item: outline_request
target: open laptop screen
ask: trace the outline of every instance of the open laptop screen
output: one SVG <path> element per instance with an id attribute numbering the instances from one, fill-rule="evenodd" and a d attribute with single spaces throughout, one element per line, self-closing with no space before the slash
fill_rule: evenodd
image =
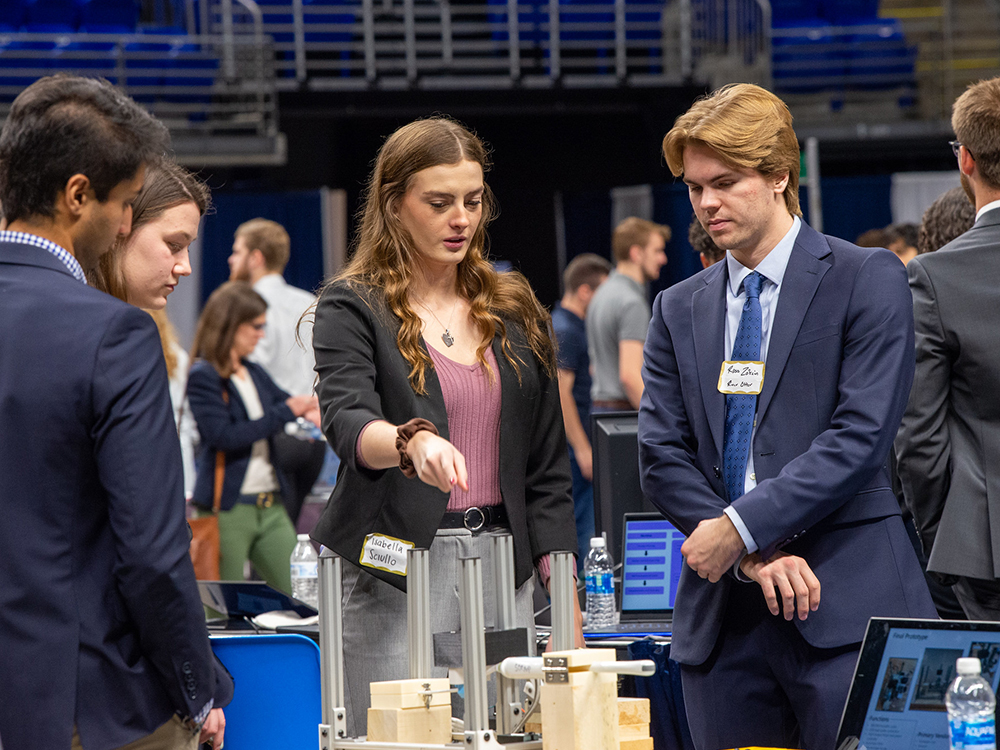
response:
<path id="1" fill-rule="evenodd" d="M 1000 669 L 1000 622 L 975 622 L 873 618 L 869 624 L 842 719 L 837 745 L 838 749 L 863 748 L 867 750 L 947 750 L 949 746 L 947 717 L 944 700 L 947 689 L 956 676 L 956 661 L 958 657 L 973 656 L 981 658 L 983 675 L 996 692 Z"/>
<path id="2" fill-rule="evenodd" d="M 674 607 L 678 581 L 683 561 L 680 550 L 685 538 L 675 527 L 656 513 L 630 513 L 624 515 L 621 611 L 624 617 L 628 614 L 646 615 L 669 613 Z"/>

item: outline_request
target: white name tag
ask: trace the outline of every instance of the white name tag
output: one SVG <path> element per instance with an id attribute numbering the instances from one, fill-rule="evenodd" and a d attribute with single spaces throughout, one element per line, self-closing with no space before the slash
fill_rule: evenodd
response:
<path id="1" fill-rule="evenodd" d="M 722 365 L 718 388 L 721 393 L 729 395 L 739 394 L 759 395 L 762 389 L 765 366 L 763 362 L 755 361 L 725 361 Z"/>
<path id="2" fill-rule="evenodd" d="M 408 551 L 415 547 L 414 543 L 375 533 L 366 536 L 360 560 L 360 565 L 378 569 L 403 576 L 407 575 Z"/>

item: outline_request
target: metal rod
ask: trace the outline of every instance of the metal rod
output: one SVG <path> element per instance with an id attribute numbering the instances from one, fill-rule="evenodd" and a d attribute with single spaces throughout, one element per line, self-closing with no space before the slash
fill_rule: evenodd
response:
<path id="1" fill-rule="evenodd" d="M 519 26 L 518 0 L 507 0 L 507 23 L 509 50 L 509 54 L 510 76 L 512 80 L 517 80 L 521 77 Z"/>
<path id="2" fill-rule="evenodd" d="M 414 0 L 404 0 L 403 6 L 404 12 L 404 36 L 407 80 L 412 84 L 416 81 L 417 73 L 415 19 L 415 15 Z"/>
<path id="3" fill-rule="evenodd" d="M 453 37 L 454 33 L 453 29 L 450 0 L 440 0 L 441 20 L 442 61 L 445 66 L 450 68 L 453 62 Z"/>
<path id="4" fill-rule="evenodd" d="M 806 142 L 806 164 L 808 188 L 808 199 L 810 215 L 810 225 L 818 232 L 823 232 L 823 221 L 822 200 L 820 182 L 819 152 L 818 141 L 817 137 L 807 137 Z"/>
<path id="5" fill-rule="evenodd" d="M 345 697 L 343 673 L 343 620 L 341 603 L 342 597 L 342 559 L 324 547 L 319 558 L 318 576 L 319 600 L 319 626 L 321 661 L 321 692 L 323 724 L 332 728 L 336 737 L 346 737 Z"/>
<path id="6" fill-rule="evenodd" d="M 575 646 L 575 631 L 573 598 L 576 594 L 573 572 L 575 565 L 573 553 L 568 552 L 552 552 L 551 557 L 551 577 L 549 591 L 552 604 L 552 627 L 551 634 L 553 651 L 573 650 Z"/>
<path id="7" fill-rule="evenodd" d="M 680 0 L 680 64 L 682 77 L 685 81 L 689 80 L 693 73 L 692 19 L 691 6 L 691 0 Z M 668 72 L 664 68 L 664 73 Z"/>
<path id="8" fill-rule="evenodd" d="M 615 46 L 616 76 L 621 81 L 625 80 L 627 73 L 626 27 L 625 0 L 615 0 Z"/>
<path id="9" fill-rule="evenodd" d="M 230 80 L 235 78 L 235 60 L 234 37 L 232 0 L 221 0 L 221 9 L 223 33 L 223 69 L 225 77 Z"/>
<path id="10" fill-rule="evenodd" d="M 560 9 L 559 0 L 550 0 L 548 9 L 549 21 L 549 57 L 550 75 L 552 79 L 558 79 L 561 74 L 560 45 L 560 24 L 559 11 Z"/>
<path id="11" fill-rule="evenodd" d="M 376 70 L 375 47 L 374 14 L 373 0 L 362 0 L 365 70 L 366 80 L 371 84 L 375 82 L 377 75 Z"/>
<path id="12" fill-rule="evenodd" d="M 431 678 L 433 654 L 430 607 L 430 585 L 429 552 L 426 548 L 410 549 L 407 573 L 407 619 L 409 650 L 409 675 L 411 679 Z"/>
<path id="13" fill-rule="evenodd" d="M 294 47 L 295 77 L 297 81 L 302 82 L 307 79 L 305 41 L 304 37 L 305 30 L 303 0 L 293 0 L 292 4 L 293 18 L 293 37 Z"/>
<path id="14" fill-rule="evenodd" d="M 464 729 L 467 734 L 471 732 L 482 732 L 488 729 L 484 621 L 483 583 L 480 558 L 460 559 L 460 615 L 465 697 Z"/>
<path id="15" fill-rule="evenodd" d="M 493 562 L 497 603 L 496 630 L 509 630 L 517 627 L 516 614 L 516 593 L 513 548 L 513 540 L 511 534 L 503 534 L 493 537 Z M 496 716 L 498 734 L 511 734 L 516 726 L 516 720 L 520 710 L 514 681 L 498 674 Z"/>

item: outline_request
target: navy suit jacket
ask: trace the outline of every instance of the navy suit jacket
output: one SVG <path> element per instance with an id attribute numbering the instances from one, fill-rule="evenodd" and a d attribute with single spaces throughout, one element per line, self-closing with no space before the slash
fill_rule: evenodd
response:
<path id="1" fill-rule="evenodd" d="M 906 538 L 885 463 L 909 393 L 914 370 L 912 305 L 903 264 L 889 251 L 863 249 L 820 234 L 803 224 L 787 264 L 769 343 L 763 388 L 758 400 L 756 437 L 752 446 L 757 486 L 733 503 L 766 559 L 779 549 L 806 559 L 822 586 L 820 608 L 796 624 L 806 641 L 816 647 L 831 648 L 859 642 L 871 615 L 937 617 L 914 554 Z M 726 397 L 717 390 L 725 340 L 727 263 L 719 263 L 659 294 L 644 349 L 644 389 L 639 418 L 640 475 L 644 494 L 686 535 L 702 520 L 719 517 L 728 503 L 721 469 Z M 671 657 L 685 664 L 701 664 L 714 648 L 731 586 L 749 585 L 729 574 L 713 585 L 685 565 L 679 581 Z"/>
<path id="2" fill-rule="evenodd" d="M 148 314 L 75 280 L 60 261 L 43 249 L 23 244 L 0 243 L 0 498 L 0 735 L 7 750 L 69 747 L 74 723 L 87 750 L 116 748 L 152 732 L 175 712 L 195 717 L 213 696 L 215 677 L 203 611 L 188 551 L 180 449 L 169 396 L 167 377 L 157 328 Z"/>
<path id="3" fill-rule="evenodd" d="M 285 402 L 290 396 L 275 384 L 261 366 L 247 360 L 243 361 L 257 390 L 264 414 L 260 419 L 250 420 L 240 395 L 230 379 L 224 380 L 213 366 L 201 359 L 191 369 L 187 383 L 187 396 L 201 436 L 201 444 L 196 462 L 197 476 L 193 499 L 194 504 L 210 509 L 213 504 L 216 451 L 224 451 L 226 460 L 221 505 L 222 510 L 230 510 L 236 503 L 250 459 L 253 443 L 267 438 L 273 465 L 274 448 L 273 436 L 282 431 L 285 423 L 295 420 L 295 416 Z M 282 493 L 287 496 L 289 491 L 286 477 L 278 467 L 273 466 Z M 228 392 L 228 404 L 222 399 L 223 388 Z"/>

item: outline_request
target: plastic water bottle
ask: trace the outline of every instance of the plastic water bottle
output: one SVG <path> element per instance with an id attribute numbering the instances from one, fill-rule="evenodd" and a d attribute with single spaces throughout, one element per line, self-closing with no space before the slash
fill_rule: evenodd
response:
<path id="1" fill-rule="evenodd" d="M 948 689 L 945 700 L 948 715 L 950 738 L 950 746 L 952 750 L 996 750 L 995 717 L 996 700 L 990 685 L 981 675 L 981 663 L 979 658 L 973 657 L 958 658 L 956 665 L 958 676 Z"/>
<path id="2" fill-rule="evenodd" d="M 584 569 L 586 588 L 586 608 L 588 628 L 601 628 L 614 626 L 616 618 L 613 572 L 613 562 L 606 546 L 606 540 L 602 537 L 593 537 L 590 543 L 590 550 L 584 564 Z"/>
<path id="3" fill-rule="evenodd" d="M 318 556 L 307 534 L 297 534 L 298 542 L 290 558 L 292 590 L 293 597 L 309 605 L 318 610 Z"/>

